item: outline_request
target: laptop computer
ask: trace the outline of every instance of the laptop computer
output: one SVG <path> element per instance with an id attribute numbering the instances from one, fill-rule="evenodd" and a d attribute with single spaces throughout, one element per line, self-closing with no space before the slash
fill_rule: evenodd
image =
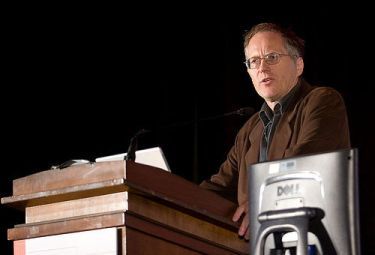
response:
<path id="1" fill-rule="evenodd" d="M 137 150 L 135 154 L 136 156 L 135 162 L 143 164 L 152 166 L 163 169 L 169 172 L 171 172 L 171 171 L 166 159 L 162 150 L 160 147 L 152 147 L 154 148 L 150 148 L 141 150 Z M 96 158 L 95 161 L 98 162 L 110 161 L 123 160 L 127 153 L 120 153 L 122 154 L 118 154 L 102 157 Z"/>

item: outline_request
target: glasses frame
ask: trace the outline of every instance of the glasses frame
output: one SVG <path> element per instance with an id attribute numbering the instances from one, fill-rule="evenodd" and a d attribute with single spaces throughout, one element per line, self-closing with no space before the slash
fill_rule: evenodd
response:
<path id="1" fill-rule="evenodd" d="M 252 59 L 256 58 L 257 61 L 260 61 L 255 63 L 255 67 L 251 67 L 250 58 L 243 62 L 247 68 L 248 69 L 258 69 L 261 64 L 262 60 L 264 60 L 267 65 L 275 65 L 279 63 L 280 62 L 280 58 L 284 56 L 288 56 L 293 57 L 293 55 L 280 53 L 274 52 L 266 54 L 264 57 L 252 57 L 254 58 Z M 276 57 L 275 59 L 269 58 L 270 56 L 274 56 Z M 272 62 L 272 61 L 276 61 L 277 62 Z"/>

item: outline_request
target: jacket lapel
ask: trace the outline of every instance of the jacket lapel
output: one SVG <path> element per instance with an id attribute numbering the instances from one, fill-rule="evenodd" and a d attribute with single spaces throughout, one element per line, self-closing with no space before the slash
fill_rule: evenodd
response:
<path id="1" fill-rule="evenodd" d="M 250 144 L 251 144 L 250 148 L 247 152 L 245 157 L 247 166 L 251 164 L 257 163 L 259 160 L 260 143 L 262 135 L 261 135 L 263 131 L 263 125 L 261 121 L 258 121 L 258 122 L 251 132 L 249 136 Z"/>

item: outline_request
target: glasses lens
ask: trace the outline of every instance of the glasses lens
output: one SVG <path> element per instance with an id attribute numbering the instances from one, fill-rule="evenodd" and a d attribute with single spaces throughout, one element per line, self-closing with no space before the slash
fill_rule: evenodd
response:
<path id="1" fill-rule="evenodd" d="M 258 68 L 261 60 L 260 58 L 254 57 L 255 58 L 251 58 L 248 60 L 250 69 L 254 69 Z"/>
<path id="2" fill-rule="evenodd" d="M 249 69 L 255 69 L 259 68 L 262 59 L 269 65 L 273 65 L 278 63 L 281 55 L 277 53 L 271 53 L 269 54 L 264 56 L 264 58 L 257 57 L 249 58 L 249 59 L 245 61 L 246 67 Z"/>
<path id="3" fill-rule="evenodd" d="M 277 64 L 279 61 L 279 54 L 275 53 L 272 53 L 265 56 L 265 62 L 270 65 Z"/>

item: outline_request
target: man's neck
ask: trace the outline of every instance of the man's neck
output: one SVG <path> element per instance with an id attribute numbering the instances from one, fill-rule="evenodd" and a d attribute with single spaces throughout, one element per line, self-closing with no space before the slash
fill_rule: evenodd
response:
<path id="1" fill-rule="evenodd" d="M 271 101 L 266 101 L 267 105 L 269 106 L 272 111 L 274 111 L 274 109 L 275 105 L 279 102 L 278 101 L 274 101 L 270 102 Z"/>
<path id="2" fill-rule="evenodd" d="M 300 80 L 297 80 L 296 84 L 290 88 L 288 92 L 277 100 L 269 101 L 265 101 L 268 106 L 269 106 L 272 111 L 274 111 L 274 107 L 279 103 L 283 104 L 284 102 L 287 97 L 296 86 L 300 84 Z M 284 97 L 285 99 L 283 99 Z"/>

